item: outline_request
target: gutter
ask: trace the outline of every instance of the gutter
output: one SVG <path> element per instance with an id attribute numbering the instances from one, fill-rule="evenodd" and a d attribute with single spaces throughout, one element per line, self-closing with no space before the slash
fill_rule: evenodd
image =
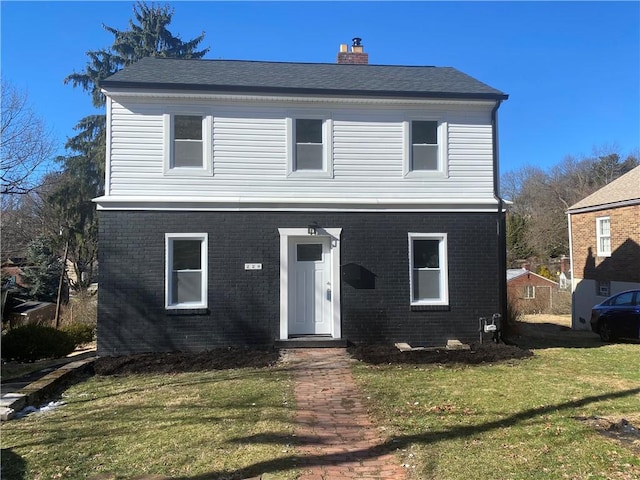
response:
<path id="1" fill-rule="evenodd" d="M 493 171 L 494 175 L 494 196 L 498 203 L 497 214 L 497 232 L 498 239 L 497 244 L 498 252 L 498 289 L 499 311 L 502 321 L 506 323 L 507 303 L 506 256 L 506 217 L 504 211 L 505 203 L 500 195 L 499 180 L 500 182 L 499 171 L 498 138 L 497 111 L 503 99 L 498 99 L 491 111 L 492 137 L 492 150 L 494 165 Z M 504 99 L 509 98 L 506 94 Z"/>

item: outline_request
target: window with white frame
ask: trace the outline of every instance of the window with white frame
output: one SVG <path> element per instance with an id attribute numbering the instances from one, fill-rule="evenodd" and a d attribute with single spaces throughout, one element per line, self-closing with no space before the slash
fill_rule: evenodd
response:
<path id="1" fill-rule="evenodd" d="M 289 137 L 288 174 L 307 176 L 330 176 L 332 172 L 331 143 L 330 138 L 331 120 L 325 117 L 302 116 L 287 118 L 288 124 L 287 130 Z"/>
<path id="2" fill-rule="evenodd" d="M 600 280 L 601 281 L 596 281 L 596 295 L 604 297 L 606 297 L 610 296 L 610 282 L 605 280 L 604 281 Z"/>
<path id="3" fill-rule="evenodd" d="M 166 261 L 165 274 L 165 296 L 167 309 L 196 308 L 207 308 L 207 263 L 208 237 L 206 233 L 187 234 L 183 233 L 166 233 L 165 238 Z"/>
<path id="4" fill-rule="evenodd" d="M 438 233 L 431 234 L 419 233 L 409 233 L 410 284 L 411 296 L 411 305 L 448 305 L 448 293 L 447 238 L 446 234 Z"/>
<path id="5" fill-rule="evenodd" d="M 523 287 L 524 293 L 524 298 L 527 299 L 534 299 L 535 297 L 535 286 L 531 285 L 526 285 Z"/>
<path id="6" fill-rule="evenodd" d="M 165 174 L 208 175 L 212 174 L 211 117 L 201 114 L 184 114 L 173 113 L 164 115 L 165 123 Z"/>
<path id="7" fill-rule="evenodd" d="M 446 129 L 446 124 L 440 120 L 434 119 L 412 119 L 405 122 L 405 137 L 404 174 L 419 173 L 431 174 L 435 172 L 445 173 L 446 169 L 446 151 L 445 147 L 446 143 L 445 135 Z"/>
<path id="8" fill-rule="evenodd" d="M 611 246 L 610 223 L 610 217 L 598 217 L 596 220 L 597 248 L 597 252 L 598 256 L 611 256 Z"/>

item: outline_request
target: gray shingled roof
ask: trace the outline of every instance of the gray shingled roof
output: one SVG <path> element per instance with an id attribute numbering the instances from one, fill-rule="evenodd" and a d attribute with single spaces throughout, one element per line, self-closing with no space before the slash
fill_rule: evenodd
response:
<path id="1" fill-rule="evenodd" d="M 601 188 L 592 194 L 586 197 L 569 208 L 568 212 L 573 213 L 577 210 L 594 210 L 607 208 L 613 206 L 619 206 L 640 203 L 640 165 L 629 172 Z"/>
<path id="2" fill-rule="evenodd" d="M 111 88 L 134 88 L 269 93 L 365 95 L 403 97 L 505 99 L 507 95 L 451 67 L 370 65 L 295 63 L 223 60 L 194 60 L 151 58 L 144 58 L 102 81 L 100 85 L 107 90 Z"/>

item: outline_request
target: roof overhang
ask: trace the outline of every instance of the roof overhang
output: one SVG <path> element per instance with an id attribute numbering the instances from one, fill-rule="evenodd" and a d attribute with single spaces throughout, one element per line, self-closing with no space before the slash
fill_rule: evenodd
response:
<path id="1" fill-rule="evenodd" d="M 565 212 L 570 215 L 589 212 L 605 210 L 624 207 L 636 205 L 640 205 L 640 198 L 636 199 L 633 199 L 603 204 L 570 209 Z"/>

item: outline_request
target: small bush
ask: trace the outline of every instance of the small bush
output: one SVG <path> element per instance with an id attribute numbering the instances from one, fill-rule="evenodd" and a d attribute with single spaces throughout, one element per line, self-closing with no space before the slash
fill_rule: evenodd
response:
<path id="1" fill-rule="evenodd" d="M 85 323 L 72 323 L 74 324 L 69 324 L 62 327 L 61 330 L 69 335 L 73 340 L 76 346 L 92 342 L 95 336 L 95 327 L 89 324 Z"/>
<path id="2" fill-rule="evenodd" d="M 2 336 L 1 345 L 1 354 L 3 359 L 8 360 L 14 360 L 22 362 L 31 362 L 42 359 L 64 357 L 75 350 L 75 344 L 73 338 L 68 334 L 55 328 L 38 325 L 25 325 L 8 331 Z"/>

